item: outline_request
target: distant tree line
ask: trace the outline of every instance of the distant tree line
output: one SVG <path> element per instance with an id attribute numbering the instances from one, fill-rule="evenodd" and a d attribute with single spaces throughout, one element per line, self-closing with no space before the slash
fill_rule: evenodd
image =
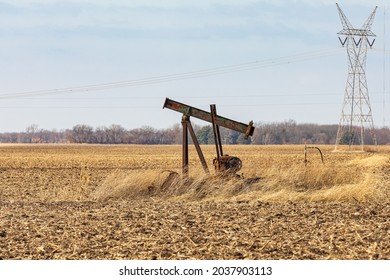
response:
<path id="1" fill-rule="evenodd" d="M 79 143 L 102 144 L 181 144 L 182 140 L 182 128 L 180 124 L 164 129 L 156 129 L 149 126 L 133 129 L 128 129 L 116 124 L 106 127 L 107 126 L 94 127 L 84 124 L 75 125 L 72 129 L 60 130 L 51 130 L 41 129 L 35 124 L 28 126 L 24 132 L 0 133 L 0 143 Z M 335 144 L 338 125 L 298 124 L 292 120 L 283 122 L 265 123 L 260 122 L 255 124 L 256 128 L 252 137 L 245 139 L 243 134 L 224 128 L 220 128 L 221 139 L 224 144 L 257 144 L 261 145 L 282 144 Z M 195 133 L 200 144 L 214 144 L 214 135 L 211 125 L 200 126 L 193 124 Z M 375 129 L 378 144 L 390 144 L 390 128 Z M 370 144 L 372 139 L 367 131 L 365 143 Z"/>

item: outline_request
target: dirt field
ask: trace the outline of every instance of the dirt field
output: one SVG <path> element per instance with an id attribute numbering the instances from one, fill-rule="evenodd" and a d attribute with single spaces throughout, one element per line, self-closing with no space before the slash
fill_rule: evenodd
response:
<path id="1" fill-rule="evenodd" d="M 390 259 L 390 148 L 380 147 L 378 151 L 366 152 L 332 152 L 333 147 L 321 147 L 326 164 L 322 164 L 318 152 L 310 150 L 306 167 L 303 161 L 303 146 L 225 146 L 226 152 L 243 159 L 243 178 L 229 180 L 205 177 L 195 151 L 190 151 L 190 179 L 184 183 L 180 181 L 163 190 L 159 188 L 170 170 L 180 172 L 181 146 L 150 146 L 48 145 L 0 145 L 0 259 Z M 203 147 L 208 164 L 213 161 L 214 146 Z"/>

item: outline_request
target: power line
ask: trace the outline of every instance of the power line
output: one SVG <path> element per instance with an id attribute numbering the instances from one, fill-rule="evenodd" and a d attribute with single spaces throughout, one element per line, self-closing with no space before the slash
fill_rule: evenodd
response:
<path id="1" fill-rule="evenodd" d="M 307 97 L 336 96 L 340 96 L 339 92 L 308 93 L 284 93 L 280 92 L 276 93 L 268 92 L 269 91 L 255 94 L 231 95 L 214 95 L 210 94 L 206 96 L 196 95 L 186 95 L 185 98 L 188 99 L 199 99 L 222 98 L 226 99 L 243 98 L 249 98 L 272 97 Z M 103 96 L 97 97 L 97 96 L 57 97 L 40 97 L 38 100 L 37 97 L 32 96 L 23 98 L 29 100 L 33 100 L 46 101 L 44 100 L 53 101 L 75 100 L 79 101 L 86 100 L 84 101 L 99 100 L 154 100 L 152 99 L 159 100 L 163 97 L 161 96 Z M 375 96 L 377 94 L 383 94 L 383 91 L 372 91 L 371 94 Z M 172 98 L 183 98 L 183 96 L 169 96 Z M 390 91 L 385 91 L 386 94 L 390 94 Z"/>
<path id="2" fill-rule="evenodd" d="M 55 89 L 17 92 L 0 94 L 0 99 L 8 99 L 29 97 L 36 96 L 47 96 L 78 92 L 88 92 L 113 89 L 127 87 L 131 87 L 163 83 L 181 80 L 207 77 L 224 74 L 251 70 L 287 64 L 295 63 L 327 56 L 333 55 L 340 51 L 338 47 L 330 49 L 312 52 L 308 52 L 271 59 L 260 60 L 245 63 L 223 66 L 200 70 L 174 74 L 157 76 L 139 79 L 107 83 L 86 85 L 84 86 L 68 87 Z"/>
<path id="3" fill-rule="evenodd" d="M 60 109 L 73 109 L 77 110 L 82 109 L 82 110 L 87 109 L 94 109 L 98 110 L 105 109 L 142 109 L 140 110 L 147 109 L 152 109 L 161 108 L 161 106 L 0 106 L 0 109 L 36 109 L 40 110 L 45 109 L 55 110 Z M 235 104 L 220 104 L 221 106 L 226 107 L 234 108 L 247 107 L 264 107 L 274 106 L 278 107 L 279 106 L 296 106 L 319 105 L 336 105 L 340 103 L 336 102 L 299 102 L 287 103 L 289 102 L 283 103 L 279 102 L 277 103 L 267 103 Z M 204 105 L 204 108 L 210 104 L 200 104 L 200 106 Z M 380 104 L 383 102 L 371 102 L 374 103 Z"/>
<path id="4" fill-rule="evenodd" d="M 333 96 L 338 96 L 341 94 L 333 92 L 335 93 L 324 93 L 318 94 L 304 93 L 298 94 L 276 93 L 268 93 L 264 94 L 264 93 L 245 95 L 215 95 L 201 96 L 197 95 L 185 96 L 186 99 L 199 99 L 222 98 L 248 98 L 271 97 L 296 97 L 300 96 L 305 97 Z M 96 97 L 92 96 L 90 97 L 49 97 L 39 98 L 40 101 L 45 100 L 57 101 L 70 100 L 88 100 L 86 101 L 95 100 L 142 100 L 161 99 L 161 96 L 124 96 Z M 24 99 L 37 100 L 36 97 L 27 97 Z M 181 98 L 184 96 L 171 96 L 171 98 Z"/>

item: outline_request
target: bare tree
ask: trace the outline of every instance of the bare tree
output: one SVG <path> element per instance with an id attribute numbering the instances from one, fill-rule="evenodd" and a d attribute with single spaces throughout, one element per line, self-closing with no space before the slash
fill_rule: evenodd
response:
<path id="1" fill-rule="evenodd" d="M 38 135 L 39 131 L 39 128 L 37 124 L 30 124 L 26 129 L 26 133 L 27 139 L 26 139 L 28 143 L 37 143 L 41 142 L 41 140 Z"/>
<path id="2" fill-rule="evenodd" d="M 72 139 L 74 143 L 93 143 L 93 127 L 83 124 L 78 124 L 80 125 L 75 125 L 72 129 Z"/>

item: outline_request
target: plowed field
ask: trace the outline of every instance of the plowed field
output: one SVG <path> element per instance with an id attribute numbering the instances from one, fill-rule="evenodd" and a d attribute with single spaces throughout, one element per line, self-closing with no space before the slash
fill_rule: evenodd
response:
<path id="1" fill-rule="evenodd" d="M 0 259 L 299 259 L 390 259 L 390 149 L 383 147 L 373 152 L 332 152 L 333 147 L 321 147 L 324 154 L 324 165 L 314 150 L 308 155 L 309 162 L 305 165 L 303 161 L 303 146 L 225 146 L 226 151 L 241 158 L 243 162 L 243 177 L 230 179 L 204 176 L 195 150 L 190 150 L 190 180 L 172 183 L 166 190 L 160 188 L 170 170 L 180 172 L 181 146 L 145 146 L 53 145 L 1 145 L 0 153 Z M 208 163 L 212 162 L 214 146 L 204 146 L 203 150 Z"/>

